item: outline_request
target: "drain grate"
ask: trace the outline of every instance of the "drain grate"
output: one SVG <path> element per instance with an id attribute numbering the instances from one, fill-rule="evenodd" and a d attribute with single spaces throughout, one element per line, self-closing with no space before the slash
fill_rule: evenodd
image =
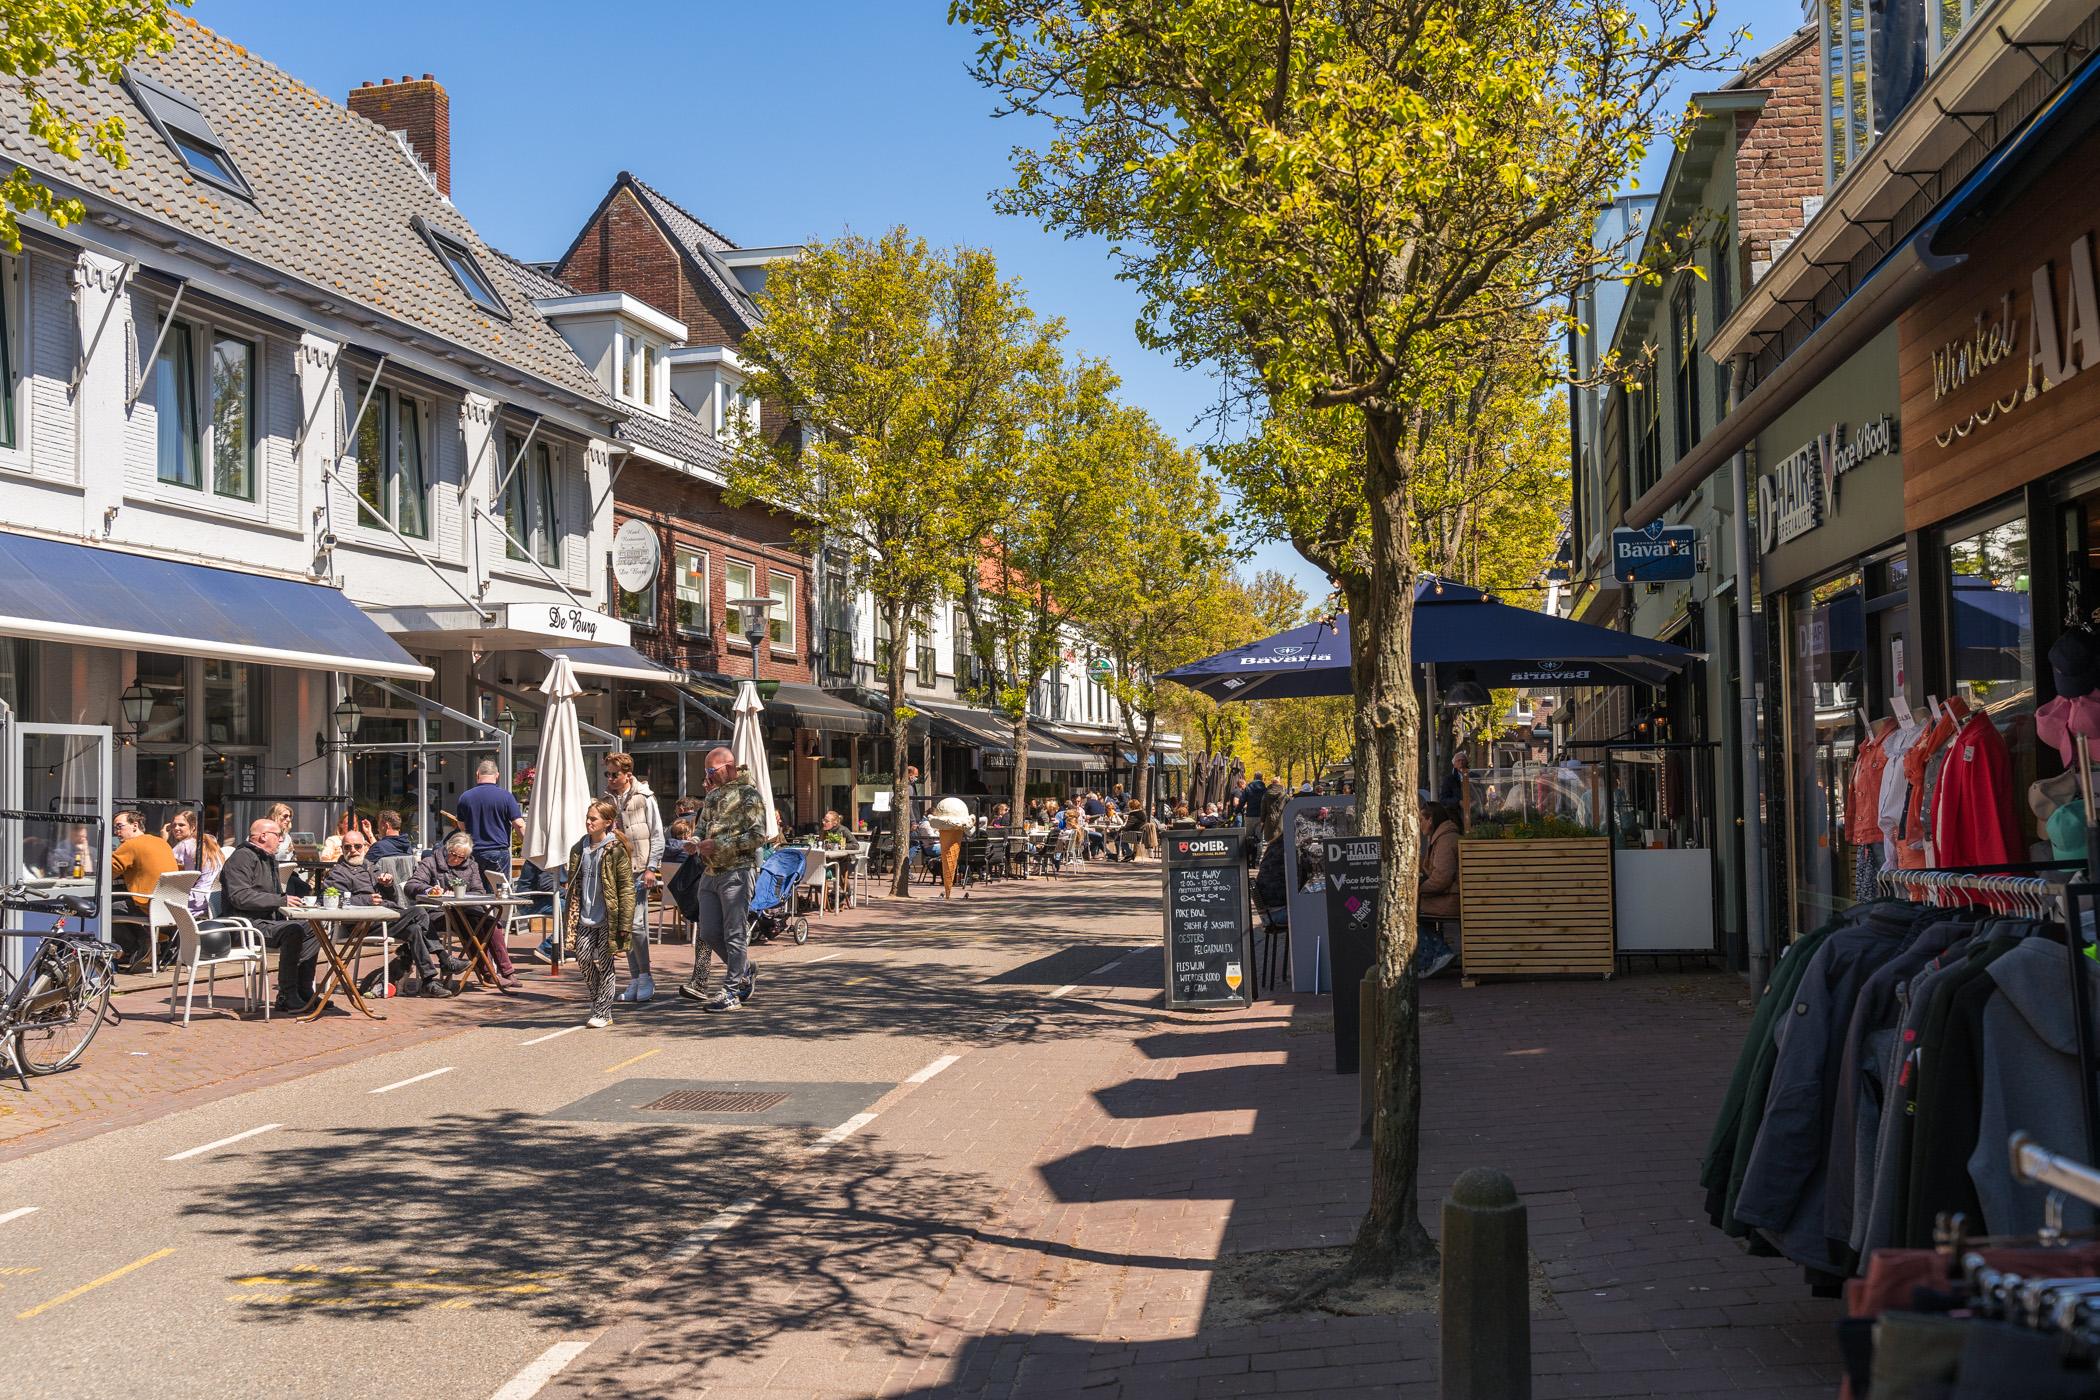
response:
<path id="1" fill-rule="evenodd" d="M 672 1092 L 640 1106 L 643 1111 L 721 1113 L 764 1113 L 787 1101 L 788 1094 L 776 1092 L 756 1092 L 682 1090 Z"/>

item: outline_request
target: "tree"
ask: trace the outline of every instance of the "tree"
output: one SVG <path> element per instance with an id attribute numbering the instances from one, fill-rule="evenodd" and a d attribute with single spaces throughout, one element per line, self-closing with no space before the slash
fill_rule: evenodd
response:
<path id="1" fill-rule="evenodd" d="M 1253 702 L 1247 706 L 1253 746 L 1263 761 L 1285 778 L 1286 787 L 1296 783 L 1301 770 L 1308 780 L 1316 780 L 1350 751 L 1353 737 L 1348 697 L 1302 697 Z"/>
<path id="2" fill-rule="evenodd" d="M 1132 450 L 1104 539 L 1084 570 L 1076 596 L 1111 667 L 1106 687 L 1118 703 L 1124 732 L 1139 765 L 1136 798 L 1149 820 L 1153 807 L 1153 751 L 1167 697 L 1158 678 L 1164 671 L 1214 652 L 1213 640 L 1230 632 L 1230 618 L 1242 615 L 1230 590 L 1219 587 L 1235 557 L 1219 487 L 1194 454 L 1178 446 L 1148 418 L 1138 415 L 1129 420 Z M 1169 683 L 1164 690 L 1190 694 Z"/>
<path id="3" fill-rule="evenodd" d="M 27 133 L 51 153 L 69 161 L 81 160 L 84 147 L 116 170 L 127 167 L 126 122 L 114 113 L 91 122 L 63 99 L 55 99 L 42 80 L 56 69 L 84 90 L 95 78 L 115 83 L 135 59 L 172 49 L 171 9 L 189 0 L 9 0 L 0 16 L 0 73 L 17 80 L 28 106 Z M 86 217 L 85 205 L 77 198 L 57 196 L 29 166 L 19 164 L 0 184 L 0 243 L 10 252 L 21 251 L 19 215 L 33 212 L 64 228 Z"/>
<path id="4" fill-rule="evenodd" d="M 1614 0 L 952 0 L 951 15 L 983 32 L 976 69 L 1010 113 L 1050 123 L 1044 144 L 1016 152 L 1017 181 L 1003 204 L 1068 232 L 1102 235 L 1145 302 L 1140 332 L 1186 361 L 1214 363 L 1266 414 L 1241 496 L 1338 581 L 1351 613 L 1360 823 L 1385 839 L 1375 976 L 1379 1004 L 1371 1207 L 1354 1245 L 1352 1272 L 1383 1275 L 1434 1257 L 1418 1208 L 1419 1032 L 1413 971 L 1418 723 L 1411 660 L 1414 487 L 1427 419 L 1491 336 L 1613 266 L 1591 246 L 1592 210 L 1620 187 L 1651 141 L 1673 71 L 1705 56 L 1714 0 L 1658 0 L 1651 28 Z"/>
<path id="5" fill-rule="evenodd" d="M 1024 400 L 1025 416 L 1010 446 L 1002 500 L 987 532 L 971 615 L 972 645 L 988 677 L 993 707 L 1007 719 L 1013 736 L 1012 812 L 1025 811 L 1030 739 L 1028 712 L 1036 685 L 1063 659 L 1068 627 L 1091 620 L 1077 611 L 1087 595 L 1084 584 L 1115 518 L 1115 505 L 1141 446 L 1140 417 L 1111 398 L 1119 380 L 1104 362 L 1083 360 L 1074 366 L 1048 365 L 1030 381 Z"/>
<path id="6" fill-rule="evenodd" d="M 805 547 L 840 552 L 849 586 L 866 591 L 893 639 L 886 663 L 893 761 L 892 833 L 898 858 L 893 893 L 907 896 L 910 797 L 904 764 L 913 712 L 904 702 L 907 622 L 961 591 L 1000 495 L 997 479 L 1021 414 L 1022 383 L 1042 369 L 1057 332 L 1036 320 L 1014 282 L 1001 280 L 991 254 L 966 247 L 938 252 L 900 228 L 874 240 L 850 235 L 773 266 L 759 301 L 760 318 L 739 349 L 752 369 L 748 389 L 760 398 L 783 403 L 802 431 L 771 437 L 752 429 L 734 437 L 728 479 L 730 499 L 786 502 L 796 513 Z"/>

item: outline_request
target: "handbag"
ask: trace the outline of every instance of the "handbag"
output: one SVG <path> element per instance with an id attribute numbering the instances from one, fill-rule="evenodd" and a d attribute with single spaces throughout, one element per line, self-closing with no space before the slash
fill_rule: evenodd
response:
<path id="1" fill-rule="evenodd" d="M 669 894 L 684 918 L 690 921 L 697 921 L 699 917 L 698 888 L 705 873 L 702 860 L 697 857 L 689 857 L 679 865 L 668 886 Z"/>

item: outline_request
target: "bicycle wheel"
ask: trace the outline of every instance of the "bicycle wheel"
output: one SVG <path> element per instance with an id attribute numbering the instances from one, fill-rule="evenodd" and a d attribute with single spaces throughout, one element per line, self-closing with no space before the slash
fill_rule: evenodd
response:
<path id="1" fill-rule="evenodd" d="M 100 1027 L 114 978 L 96 964 L 69 960 L 55 965 L 50 961 L 39 961 L 26 1005 L 34 1009 L 15 1033 L 14 1056 L 17 1063 L 31 1076 L 49 1075 L 66 1069 L 82 1055 Z"/>

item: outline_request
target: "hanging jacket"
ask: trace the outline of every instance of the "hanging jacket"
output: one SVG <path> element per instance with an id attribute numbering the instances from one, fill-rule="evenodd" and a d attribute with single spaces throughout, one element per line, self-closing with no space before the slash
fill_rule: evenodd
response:
<path id="1" fill-rule="evenodd" d="M 1884 759 L 1877 813 L 1877 825 L 1882 834 L 1884 862 L 1891 867 L 1897 864 L 1895 853 L 1908 797 L 1907 756 L 1925 734 L 1924 729 L 1914 724 L 1908 727 L 1900 727 L 1883 740 Z"/>
<path id="2" fill-rule="evenodd" d="M 1898 867 L 1909 869 L 1925 868 L 1928 863 L 1922 835 L 1922 814 L 1927 773 L 1932 759 L 1952 738 L 1958 725 L 1952 710 L 1943 710 L 1941 718 L 1933 722 L 1905 755 L 1903 765 L 1907 788 L 1901 821 L 1895 845 L 1894 862 Z"/>
<path id="3" fill-rule="evenodd" d="M 2083 1161 L 2093 1161 L 2094 1144 L 2087 1142 L 2078 1077 L 2077 1037 L 2070 996 L 2070 959 L 2063 944 L 2039 937 L 2028 939 L 1992 963 L 1987 974 L 1999 993 L 1981 1011 L 1981 1109 L 1975 1146 L 1966 1166 L 1993 1233 L 2030 1234 L 2042 1225 L 2044 1189 L 2017 1185 L 2011 1179 L 2007 1140 L 2013 1130 L 2025 1131 L 2046 1149 Z M 2089 1046 L 2100 1046 L 2100 966 L 2081 956 L 2075 960 L 2086 988 Z M 2092 1229 L 2095 1214 L 2089 1205 L 2066 1198 L 2064 1224 L 2070 1230 Z"/>
<path id="4" fill-rule="evenodd" d="M 1879 802 L 1881 786 L 1888 759 L 1885 740 L 1899 729 L 1893 719 L 1883 719 L 1878 729 L 1859 747 L 1847 791 L 1845 814 L 1845 838 L 1848 844 L 1859 847 L 1882 840 L 1879 816 Z"/>
<path id="5" fill-rule="evenodd" d="M 1935 797 L 1933 861 L 1940 866 L 2004 864 L 2025 860 L 2025 841 L 2015 817 L 2010 756 L 2001 734 L 1988 716 L 1978 712 L 1963 724 L 1952 740 Z"/>

